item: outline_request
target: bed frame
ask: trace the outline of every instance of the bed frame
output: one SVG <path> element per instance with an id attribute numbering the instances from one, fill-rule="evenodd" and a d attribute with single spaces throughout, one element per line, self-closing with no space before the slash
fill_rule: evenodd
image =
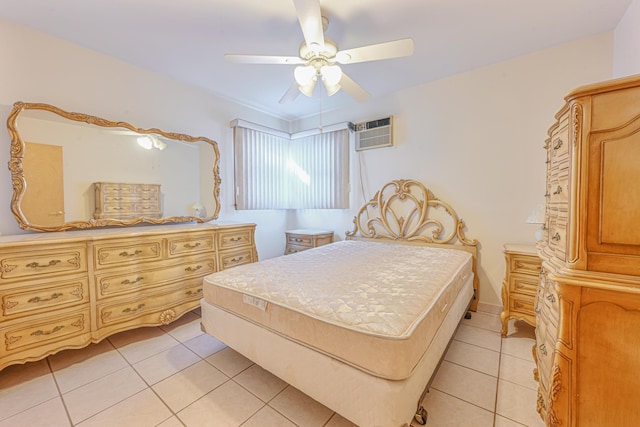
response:
<path id="1" fill-rule="evenodd" d="M 394 180 L 384 185 L 359 211 L 355 217 L 353 230 L 346 232 L 346 239 L 383 241 L 391 243 L 460 249 L 471 253 L 473 258 L 473 292 L 467 287 L 468 298 L 458 298 L 443 321 L 429 348 L 431 356 L 422 361 L 412 376 L 404 380 L 396 381 L 378 378 L 272 331 L 267 330 L 207 303 L 203 300 L 203 330 L 224 342 L 229 346 L 306 394 L 350 420 L 368 426 L 389 426 L 377 423 L 376 403 L 383 403 L 398 414 L 406 414 L 409 419 L 415 409 L 415 420 L 421 424 L 426 424 L 427 414 L 421 403 L 462 318 L 476 308 L 479 295 L 477 272 L 477 240 L 470 240 L 464 235 L 465 224 L 450 205 L 438 199 L 420 182 L 413 180 Z M 407 426 L 406 419 L 391 427 Z M 274 348 L 278 351 L 259 351 L 265 348 Z M 243 336 L 253 336 L 250 343 Z M 317 381 L 320 371 L 324 381 Z M 280 354 L 288 354 L 285 359 Z"/>

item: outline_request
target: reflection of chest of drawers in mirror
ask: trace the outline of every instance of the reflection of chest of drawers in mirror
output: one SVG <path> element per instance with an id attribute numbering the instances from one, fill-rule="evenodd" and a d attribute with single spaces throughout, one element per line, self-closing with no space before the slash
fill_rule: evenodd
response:
<path id="1" fill-rule="evenodd" d="M 95 199 L 95 206 L 94 219 L 110 218 L 115 219 L 131 219 L 139 217 L 152 218 L 162 218 L 161 201 L 161 192 L 159 184 L 114 183 L 100 182 L 94 183 Z"/>
<path id="2" fill-rule="evenodd" d="M 0 369 L 12 364 L 38 360 L 66 348 L 80 348 L 118 332 L 143 326 L 167 324 L 198 306 L 202 293 L 202 278 L 210 273 L 257 260 L 254 238 L 255 224 L 203 225 L 166 225 L 125 229 L 114 229 L 0 237 Z"/>

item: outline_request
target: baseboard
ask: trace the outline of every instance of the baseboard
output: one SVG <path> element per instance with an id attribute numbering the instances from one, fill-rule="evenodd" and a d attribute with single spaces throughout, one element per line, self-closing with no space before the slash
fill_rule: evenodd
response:
<path id="1" fill-rule="evenodd" d="M 480 302 L 479 301 L 477 310 L 480 312 L 484 312 L 486 313 L 498 315 L 502 312 L 503 308 L 501 305 L 496 305 Z"/>

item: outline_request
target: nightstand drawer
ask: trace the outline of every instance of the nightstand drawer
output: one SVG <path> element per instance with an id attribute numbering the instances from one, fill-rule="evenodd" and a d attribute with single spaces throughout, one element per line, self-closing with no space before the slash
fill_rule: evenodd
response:
<path id="1" fill-rule="evenodd" d="M 532 275 L 537 278 L 541 268 L 541 260 L 536 256 L 532 257 L 531 255 L 526 256 L 518 254 L 512 254 L 510 261 L 511 274 L 518 274 L 519 273 Z"/>
<path id="2" fill-rule="evenodd" d="M 333 242 L 333 231 L 306 229 L 299 229 L 295 230 L 289 230 L 285 232 L 286 240 L 285 255 L 290 254 L 325 245 Z"/>
<path id="3" fill-rule="evenodd" d="M 524 294 L 529 295 L 535 297 L 537 292 L 538 282 L 537 277 L 532 276 L 516 275 L 511 275 L 509 282 L 509 288 L 511 293 L 518 294 Z"/>
<path id="4" fill-rule="evenodd" d="M 519 312 L 527 314 L 534 314 L 534 301 L 535 297 L 531 296 L 521 295 L 511 295 L 509 303 L 510 303 L 510 310 Z"/>

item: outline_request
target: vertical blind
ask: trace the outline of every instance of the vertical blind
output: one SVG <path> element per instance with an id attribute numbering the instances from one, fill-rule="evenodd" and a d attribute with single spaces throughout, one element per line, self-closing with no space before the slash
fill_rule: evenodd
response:
<path id="1" fill-rule="evenodd" d="M 349 131 L 345 129 L 294 139 L 235 125 L 234 134 L 236 208 L 241 210 L 258 209 L 340 209 L 348 207 L 349 191 Z"/>

